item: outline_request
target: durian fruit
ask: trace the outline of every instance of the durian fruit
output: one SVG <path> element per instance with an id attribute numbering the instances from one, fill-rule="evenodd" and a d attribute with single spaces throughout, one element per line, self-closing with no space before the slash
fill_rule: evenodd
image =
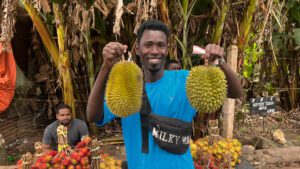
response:
<path id="1" fill-rule="evenodd" d="M 117 62 L 112 68 L 108 80 L 105 94 L 107 105 L 112 113 L 119 117 L 126 117 L 130 115 L 139 111 L 141 107 L 142 102 L 143 84 L 143 75 L 142 71 L 134 62 L 130 61 L 125 61 L 124 60 Z"/>
<path id="2" fill-rule="evenodd" d="M 214 112 L 219 109 L 221 105 L 222 105 L 227 94 L 227 84 L 224 73 L 219 67 L 213 66 L 197 66 L 193 67 L 188 76 L 186 83 L 186 88 L 187 96 L 192 106 L 197 109 L 201 113 L 210 113 Z"/>

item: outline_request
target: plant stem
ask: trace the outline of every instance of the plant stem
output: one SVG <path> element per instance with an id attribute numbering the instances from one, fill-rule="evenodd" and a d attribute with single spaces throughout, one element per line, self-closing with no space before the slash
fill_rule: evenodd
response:
<path id="1" fill-rule="evenodd" d="M 64 100 L 65 104 L 68 104 L 72 109 L 72 115 L 74 119 L 76 116 L 75 106 L 74 101 L 73 88 L 71 74 L 70 69 L 70 65 L 68 52 L 65 48 L 65 29 L 62 11 L 61 6 L 58 4 L 53 3 L 53 12 L 55 16 L 56 27 L 57 31 L 57 35 L 59 50 L 59 64 L 58 68 L 62 79 L 63 81 L 63 92 Z"/>

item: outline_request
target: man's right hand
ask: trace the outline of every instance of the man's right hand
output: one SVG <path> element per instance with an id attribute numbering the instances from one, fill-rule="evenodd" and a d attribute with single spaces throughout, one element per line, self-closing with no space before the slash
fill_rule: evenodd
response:
<path id="1" fill-rule="evenodd" d="M 122 45 L 121 43 L 117 42 L 111 42 L 107 44 L 106 44 L 104 48 L 103 49 L 102 55 L 103 59 L 103 66 L 108 67 L 106 68 L 111 69 L 116 62 L 119 61 L 122 56 L 126 51 L 128 47 L 126 46 L 128 45 Z"/>

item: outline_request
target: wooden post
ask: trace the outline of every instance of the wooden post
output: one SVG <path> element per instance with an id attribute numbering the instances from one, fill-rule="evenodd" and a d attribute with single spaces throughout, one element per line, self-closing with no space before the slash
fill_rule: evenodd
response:
<path id="1" fill-rule="evenodd" d="M 231 99 L 227 98 L 224 103 L 222 111 L 223 112 L 223 116 L 222 129 L 223 129 L 222 133 L 222 137 L 227 138 L 232 138 L 233 136 L 233 127 L 234 117 L 235 103 L 235 99 Z M 236 74 L 237 66 L 238 48 L 236 44 L 229 46 L 227 49 L 227 63 Z"/>

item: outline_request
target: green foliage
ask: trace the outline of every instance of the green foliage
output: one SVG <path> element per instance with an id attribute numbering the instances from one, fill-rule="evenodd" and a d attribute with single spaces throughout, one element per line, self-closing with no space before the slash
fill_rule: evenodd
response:
<path id="1" fill-rule="evenodd" d="M 290 0 L 289 2 L 288 0 L 287 7 L 289 10 L 289 14 L 291 15 L 292 19 L 294 19 L 297 23 L 299 27 L 300 25 L 300 3 L 295 0 Z"/>
<path id="2" fill-rule="evenodd" d="M 288 34 L 284 32 L 282 33 L 278 32 L 274 32 L 272 35 L 272 41 L 275 53 L 277 53 L 281 50 L 279 49 L 283 49 L 285 47 L 285 43 L 288 37 Z"/>
<path id="3" fill-rule="evenodd" d="M 211 10 L 212 1 L 210 0 L 197 0 L 197 1 L 194 8 L 193 7 L 192 14 L 195 15 L 199 15 L 205 13 L 203 12 L 207 12 Z"/>
<path id="4" fill-rule="evenodd" d="M 297 45 L 300 46 L 300 28 L 294 28 L 294 39 Z M 300 10 L 300 9 L 299 8 L 299 10 Z"/>
<path id="5" fill-rule="evenodd" d="M 264 88 L 267 92 L 269 96 L 271 96 L 275 93 L 276 93 L 277 90 L 276 87 L 275 87 L 269 82 L 267 82 L 264 86 Z"/>
<path id="6" fill-rule="evenodd" d="M 254 43 L 253 44 L 245 49 L 244 65 L 242 66 L 244 67 L 243 72 L 244 77 L 249 78 L 247 79 L 252 79 L 254 72 L 254 66 L 255 68 L 257 61 L 258 63 L 258 59 L 262 56 L 263 52 L 257 45 L 258 44 Z"/>
<path id="7" fill-rule="evenodd" d="M 134 1 L 135 0 L 123 0 L 124 5 L 126 5 Z"/>
<path id="8" fill-rule="evenodd" d="M 64 4 L 65 2 L 65 0 L 51 0 L 52 3 Z"/>
<path id="9" fill-rule="evenodd" d="M 239 122 L 243 121 L 246 117 L 245 113 L 244 113 L 240 111 L 238 111 L 236 115 L 233 117 L 235 117 L 235 121 L 238 122 Z"/>
<path id="10" fill-rule="evenodd" d="M 297 135 L 297 139 L 300 143 L 300 134 L 298 137 Z"/>

